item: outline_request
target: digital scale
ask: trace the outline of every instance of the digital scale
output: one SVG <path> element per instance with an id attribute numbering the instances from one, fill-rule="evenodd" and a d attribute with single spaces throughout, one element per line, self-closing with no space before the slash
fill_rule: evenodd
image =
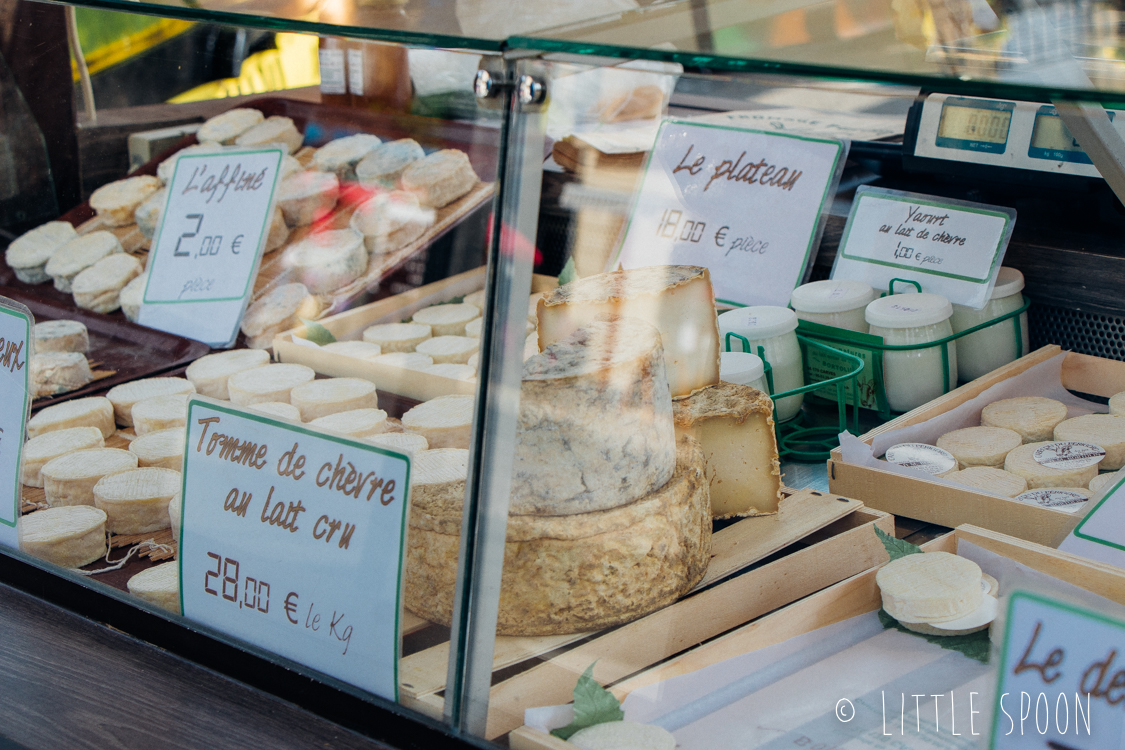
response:
<path id="1" fill-rule="evenodd" d="M 1088 156 L 1074 138 L 1053 106 L 1035 102 L 971 97 L 937 93 L 923 93 L 911 108 L 907 118 L 903 144 L 903 166 L 907 171 L 944 174 L 971 178 L 1028 183 L 1104 182 Z M 1125 138 L 1125 116 L 1118 117 L 1122 112 L 1106 110 L 1116 131 Z"/>

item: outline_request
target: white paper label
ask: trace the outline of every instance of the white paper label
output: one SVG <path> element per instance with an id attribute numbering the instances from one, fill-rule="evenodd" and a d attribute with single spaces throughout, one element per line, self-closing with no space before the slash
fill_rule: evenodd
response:
<path id="1" fill-rule="evenodd" d="M 955 303 L 981 310 L 988 301 L 1004 256 L 1016 216 L 1015 209 L 959 201 L 938 199 L 931 196 L 861 186 L 856 194 L 832 272 L 831 278 L 864 281 L 876 289 L 888 290 L 892 279 L 903 279 L 918 282 L 924 292 L 936 293 Z"/>
<path id="2" fill-rule="evenodd" d="M 252 290 L 273 209 L 282 151 L 273 147 L 260 150 L 228 151 L 216 154 L 186 154 L 178 158 L 149 260 L 149 273 L 139 317 L 141 324 L 205 342 L 214 347 L 224 347 L 233 342 Z"/>
<path id="3" fill-rule="evenodd" d="M 406 455 L 231 407 L 228 403 L 193 396 L 189 406 L 183 485 L 180 560 L 182 611 L 187 617 L 389 699 L 397 699 L 402 563 L 405 539 L 410 463 Z"/>
<path id="4" fill-rule="evenodd" d="M 822 214 L 838 183 L 838 168 L 846 154 L 846 145 L 839 141 L 669 120 L 660 128 L 615 261 L 625 268 L 672 264 L 700 265 L 709 268 L 716 299 L 734 304 L 787 306 L 792 289 L 801 284 L 813 258 L 823 225 Z"/>
<path id="5" fill-rule="evenodd" d="M 1125 569 L 1125 482 L 1120 482 L 1108 490 L 1095 507 L 1091 509 L 1059 546 L 1060 551 L 1067 552 Z"/>
<path id="6" fill-rule="evenodd" d="M 888 462 L 904 467 L 913 468 L 935 475 L 943 474 L 952 470 L 957 466 L 957 462 L 953 455 L 943 449 L 928 444 L 918 443 L 904 443 L 892 447 L 886 452 L 885 457 Z"/>
<path id="7" fill-rule="evenodd" d="M 347 52 L 347 73 L 348 89 L 351 94 L 360 96 L 364 95 L 364 54 L 362 50 L 358 49 L 349 49 Z"/>
<path id="8" fill-rule="evenodd" d="M 1037 489 L 1022 493 L 1014 499 L 1018 501 L 1072 513 L 1080 509 L 1089 500 L 1084 496 L 1075 492 L 1059 489 Z"/>
<path id="9" fill-rule="evenodd" d="M 346 94 L 345 63 L 344 51 L 339 49 L 320 49 L 319 54 L 320 82 L 320 90 L 322 94 Z"/>
<path id="10" fill-rule="evenodd" d="M 17 523 L 21 493 L 20 472 L 22 450 L 31 397 L 29 370 L 30 343 L 33 320 L 26 308 L 0 296 L 0 545 L 18 549 Z"/>
<path id="11" fill-rule="evenodd" d="M 1121 748 L 1125 718 L 1120 702 L 1125 663 L 1120 653 L 1125 637 L 1125 624 L 1104 615 L 1023 591 L 1015 591 L 1009 598 L 990 736 L 990 748 L 997 750 L 1036 748 Z"/>
<path id="12" fill-rule="evenodd" d="M 1071 441 L 1061 441 L 1042 446 L 1033 452 L 1033 457 L 1036 462 L 1045 467 L 1066 471 L 1083 469 L 1100 463 L 1104 459 L 1106 454 L 1105 450 L 1093 444 Z"/>

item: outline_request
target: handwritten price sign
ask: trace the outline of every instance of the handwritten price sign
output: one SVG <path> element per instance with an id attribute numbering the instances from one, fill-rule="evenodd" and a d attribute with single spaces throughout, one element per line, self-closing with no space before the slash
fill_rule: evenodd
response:
<path id="1" fill-rule="evenodd" d="M 255 151 L 238 151 L 180 156 L 171 182 L 149 262 L 149 274 L 139 319 L 142 324 L 200 340 L 218 348 L 234 342 L 242 315 L 252 289 L 274 205 L 275 187 L 282 157 L 280 148 Z"/>
<path id="2" fill-rule="evenodd" d="M 823 230 L 827 202 L 834 192 L 848 147 L 840 141 L 716 125 L 670 121 L 663 122 L 646 166 L 642 189 L 638 194 L 615 261 L 625 268 L 667 264 L 701 265 L 709 268 L 717 300 L 739 304 L 788 305 L 790 291 L 803 282 Z"/>
<path id="3" fill-rule="evenodd" d="M 33 319 L 27 307 L 0 296 L 0 489 L 0 545 L 18 549 L 17 521 L 19 514 L 19 499 L 21 495 L 20 469 L 25 427 L 30 407 L 29 378 Z"/>
<path id="4" fill-rule="evenodd" d="M 384 697 L 397 700 L 401 574 L 411 462 L 405 455 L 239 410 L 200 396 L 190 401 L 184 475 L 180 561 L 182 609 L 185 616 Z"/>

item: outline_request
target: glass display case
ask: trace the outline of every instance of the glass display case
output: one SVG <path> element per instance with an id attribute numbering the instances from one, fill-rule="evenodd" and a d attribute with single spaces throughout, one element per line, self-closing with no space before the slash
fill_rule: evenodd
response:
<path id="1" fill-rule="evenodd" d="M 1036 637 L 1102 659 L 1121 626 L 1125 567 L 1114 532 L 1125 441 L 1114 398 L 1125 391 L 1122 233 L 1125 176 L 1116 10 L 1103 3 L 1008 4 L 983 0 L 599 3 L 387 2 L 88 2 L 78 9 L 24 2 L 0 62 L 11 201 L 0 191 L 6 253 L 0 283 L 11 342 L 25 320 L 27 404 L 2 415 L 22 434 L 0 564 L 3 579 L 395 746 L 443 742 L 519 748 L 846 746 L 881 742 L 892 723 L 907 746 L 1004 744 L 1001 695 L 1023 691 Z M 1096 690 L 1072 667 L 1061 692 L 1113 727 Z M 40 33 L 28 13 L 52 20 L 70 41 L 22 57 Z M 154 37 L 131 57 L 107 29 Z M 1101 746 L 1105 728 L 1072 741 L 1056 722 L 1053 743 Z M 81 39 L 98 39 L 101 61 L 88 66 Z M 967 737 L 944 733 L 984 712 Z"/>

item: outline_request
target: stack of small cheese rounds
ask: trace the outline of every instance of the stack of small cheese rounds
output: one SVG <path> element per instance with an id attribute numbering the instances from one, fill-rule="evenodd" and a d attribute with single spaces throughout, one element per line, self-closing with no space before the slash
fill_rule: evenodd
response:
<path id="1" fill-rule="evenodd" d="M 905 555 L 883 566 L 875 576 L 880 589 L 884 611 L 908 629 L 928 635 L 949 636 L 964 635 L 986 629 L 996 617 L 998 586 L 994 578 L 984 575 L 976 563 L 945 551 Z"/>
<path id="2" fill-rule="evenodd" d="M 86 326 L 78 321 L 66 320 L 53 320 L 37 323 L 33 330 L 35 353 L 30 362 L 30 377 L 35 397 L 44 397 L 57 395 L 82 388 L 94 379 L 86 354 L 90 346 Z"/>

